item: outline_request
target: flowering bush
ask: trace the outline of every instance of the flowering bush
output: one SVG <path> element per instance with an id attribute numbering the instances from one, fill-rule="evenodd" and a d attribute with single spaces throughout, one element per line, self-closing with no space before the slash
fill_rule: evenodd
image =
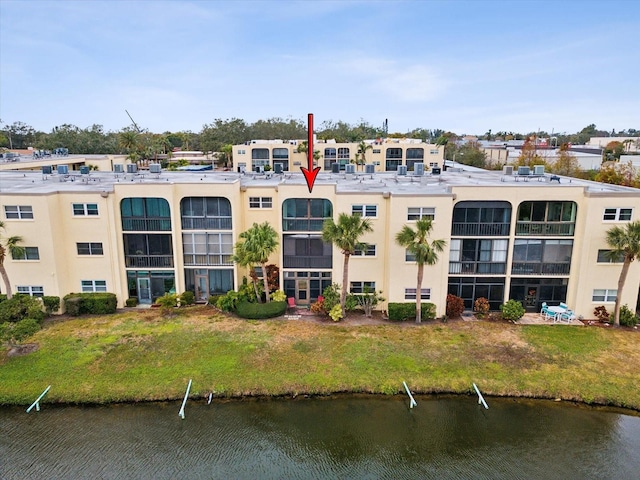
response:
<path id="1" fill-rule="evenodd" d="M 485 297 L 480 297 L 475 301 L 474 306 L 474 310 L 479 318 L 483 318 L 489 311 L 490 309 L 490 305 L 488 301 Z"/>

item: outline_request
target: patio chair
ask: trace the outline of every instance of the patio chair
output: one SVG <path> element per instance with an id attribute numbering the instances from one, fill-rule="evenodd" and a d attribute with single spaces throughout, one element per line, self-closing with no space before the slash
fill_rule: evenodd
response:
<path id="1" fill-rule="evenodd" d="M 291 297 L 288 297 L 287 300 L 287 309 L 288 311 L 292 310 L 295 311 L 297 307 L 295 302 L 295 298 Z"/>
<path id="2" fill-rule="evenodd" d="M 543 302 L 542 305 L 541 313 L 545 318 L 547 320 L 555 318 L 555 314 L 552 312 L 548 310 L 548 306 L 546 302 Z"/>
<path id="3" fill-rule="evenodd" d="M 563 322 L 571 323 L 573 319 L 576 319 L 575 315 L 573 311 L 567 309 L 567 311 L 566 312 L 561 314 L 559 319 Z"/>
<path id="4" fill-rule="evenodd" d="M 566 303 L 562 302 L 560 302 L 559 306 L 564 309 L 567 310 L 568 310 L 568 305 Z"/>

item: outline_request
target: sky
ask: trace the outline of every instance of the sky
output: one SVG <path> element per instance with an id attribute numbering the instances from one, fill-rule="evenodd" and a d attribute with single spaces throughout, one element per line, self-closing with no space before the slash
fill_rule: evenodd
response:
<path id="1" fill-rule="evenodd" d="M 575 133 L 591 123 L 604 130 L 640 129 L 640 2 L 632 0 L 394 1 L 130 1 L 68 1 L 0 0 L 0 119 L 4 125 L 19 121 L 45 132 L 65 123 L 87 128 L 96 123 L 113 132 L 131 125 L 127 111 L 139 126 L 153 132 L 199 131 L 216 119 L 241 118 L 250 123 L 267 118 L 297 119 L 306 123 L 307 113 L 314 113 L 316 127 L 325 121 L 382 125 L 386 118 L 390 132 L 406 132 L 414 128 L 441 129 L 461 134 L 481 134 L 491 131 Z"/>

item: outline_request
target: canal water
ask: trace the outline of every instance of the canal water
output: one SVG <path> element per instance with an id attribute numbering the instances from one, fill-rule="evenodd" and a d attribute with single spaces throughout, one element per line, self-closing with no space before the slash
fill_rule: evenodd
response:
<path id="1" fill-rule="evenodd" d="M 640 479 L 640 417 L 604 410 L 552 402 L 488 398 L 489 411 L 477 404 L 477 397 L 417 397 L 418 406 L 409 410 L 407 397 L 374 397 L 300 398 L 296 399 L 232 401 L 208 405 L 203 401 L 188 401 L 184 421 L 178 415 L 180 402 L 92 407 L 57 407 L 43 403 L 41 411 L 26 414 L 24 408 L 0 408 L 0 478 L 4 480 L 28 479 L 396 479 Z"/>

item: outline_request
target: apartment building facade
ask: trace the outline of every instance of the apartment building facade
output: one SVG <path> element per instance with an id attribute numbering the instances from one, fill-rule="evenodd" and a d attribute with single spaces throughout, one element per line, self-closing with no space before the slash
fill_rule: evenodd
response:
<path id="1" fill-rule="evenodd" d="M 232 262 L 233 245 L 252 224 L 268 221 L 279 233 L 279 246 L 269 261 L 280 268 L 280 287 L 300 305 L 312 303 L 328 284 L 341 282 L 343 259 L 340 250 L 320 239 L 323 221 L 344 212 L 370 218 L 374 230 L 363 238 L 368 246 L 351 257 L 348 289 L 355 294 L 369 288 L 382 291 L 388 302 L 410 302 L 418 296 L 437 305 L 438 316 L 445 313 L 447 292 L 461 296 L 469 310 L 478 297 L 487 297 L 493 310 L 512 297 L 522 302 L 529 311 L 539 311 L 541 303 L 567 302 L 578 314 L 590 319 L 595 306 L 613 307 L 621 265 L 607 259 L 606 230 L 639 219 L 640 190 L 561 177 L 553 182 L 547 175 L 522 182 L 500 172 L 455 169 L 434 173 L 392 171 L 368 173 L 321 171 L 311 193 L 301 173 L 282 169 L 282 173 L 194 172 L 93 172 L 87 175 L 28 172 L 0 172 L 0 213 L 7 235 L 21 235 L 26 249 L 24 258 L 4 260 L 14 291 L 37 295 L 63 295 L 79 291 L 108 291 L 116 294 L 121 307 L 128 297 L 137 297 L 140 303 L 150 303 L 166 292 L 194 291 L 198 300 L 236 288 L 249 273 Z M 416 264 L 408 253 L 395 242 L 395 236 L 405 224 L 410 225 L 421 217 L 433 220 L 432 238 L 447 241 L 437 264 L 426 268 L 421 292 L 416 292 Z M 640 263 L 633 262 L 621 301 L 633 309 L 638 306 L 640 290 Z"/>

